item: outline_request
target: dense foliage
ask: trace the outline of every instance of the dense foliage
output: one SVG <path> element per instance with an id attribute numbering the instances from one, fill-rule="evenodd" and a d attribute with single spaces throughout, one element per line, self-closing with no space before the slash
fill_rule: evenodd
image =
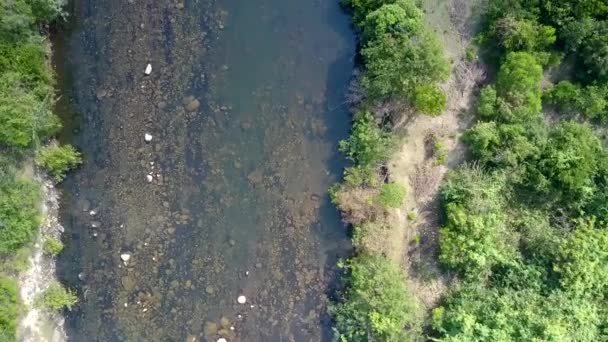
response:
<path id="1" fill-rule="evenodd" d="M 29 242 L 34 237 L 40 222 L 39 211 L 40 191 L 37 185 L 26 179 L 9 177 L 9 179 L 0 181 L 0 255 L 14 251 Z"/>
<path id="2" fill-rule="evenodd" d="M 0 207 L 0 257 L 1 269 L 7 274 L 0 274 L 0 340 L 5 341 L 15 341 L 16 326 L 21 304 L 18 300 L 17 283 L 9 277 L 23 268 L 23 248 L 33 240 L 40 224 L 40 184 L 34 181 L 27 170 L 37 149 L 60 128 L 60 122 L 52 111 L 54 96 L 54 77 L 49 61 L 49 45 L 40 30 L 61 15 L 64 0 L 0 0 Z M 80 157 L 70 148 L 65 148 L 62 154 L 45 149 L 41 152 L 39 162 L 52 169 L 53 175 L 58 181 L 67 169 L 76 165 Z"/>
<path id="3" fill-rule="evenodd" d="M 416 317 L 416 304 L 412 299 L 404 282 L 405 276 L 396 263 L 382 256 L 364 253 L 350 260 L 347 267 L 349 273 L 348 284 L 344 304 L 335 305 L 330 309 L 336 320 L 336 327 L 342 340 L 355 342 L 360 341 L 403 341 L 410 338 L 410 334 L 418 329 L 420 317 Z"/>
<path id="4" fill-rule="evenodd" d="M 343 182 L 332 187 L 329 192 L 332 200 L 340 210 L 345 221 L 353 226 L 353 241 L 357 255 L 348 261 L 345 289 L 341 300 L 332 306 L 332 314 L 335 321 L 336 337 L 344 341 L 405 341 L 419 335 L 421 323 L 421 307 L 408 292 L 404 274 L 398 261 L 387 258 L 382 250 L 396 229 L 404 229 L 386 220 L 391 212 L 403 206 L 407 192 L 404 186 L 391 180 L 386 170 L 386 163 L 398 145 L 398 140 L 391 131 L 391 126 L 402 112 L 384 108 L 410 108 L 428 115 L 440 115 L 445 109 L 448 99 L 439 84 L 449 76 L 449 66 L 437 38 L 425 25 L 423 12 L 413 0 L 344 0 L 344 4 L 352 10 L 355 25 L 360 29 L 362 70 L 358 83 L 361 93 L 350 137 L 340 143 L 340 150 L 355 164 L 345 169 Z M 436 153 L 437 163 L 443 163 L 447 159 L 442 146 L 438 141 Z"/>
<path id="5" fill-rule="evenodd" d="M 20 304 L 16 280 L 1 276 L 0 277 L 0 341 L 9 341 L 13 339 L 17 324 L 17 320 L 20 309 Z"/>
<path id="6" fill-rule="evenodd" d="M 360 83 L 368 102 L 374 103 L 390 101 L 404 101 L 414 106 L 418 111 L 432 115 L 439 115 L 446 107 L 446 96 L 437 84 L 449 76 L 449 66 L 437 37 L 428 30 L 423 23 L 424 15 L 412 0 L 379 1 L 369 0 L 354 0 L 345 2 L 352 8 L 355 22 L 361 30 L 362 44 L 360 53 L 363 60 L 363 72 Z"/>
<path id="7" fill-rule="evenodd" d="M 452 288 L 432 316 L 433 339 L 451 341 L 603 341 L 608 339 L 606 300 L 608 296 L 608 226 L 606 186 L 608 178 L 607 150 L 597 132 L 606 118 L 608 75 L 607 5 L 602 1 L 555 0 L 551 1 L 489 0 L 487 6 L 481 39 L 499 68 L 495 83 L 481 90 L 477 111 L 479 121 L 465 135 L 477 164 L 463 167 L 450 174 L 441 191 L 447 219 L 440 236 L 440 259 L 446 268 L 456 273 L 461 281 Z M 556 86 L 547 85 L 545 75 L 562 57 L 571 72 L 559 73 Z M 553 112 L 552 121 L 545 118 L 543 106 Z"/>

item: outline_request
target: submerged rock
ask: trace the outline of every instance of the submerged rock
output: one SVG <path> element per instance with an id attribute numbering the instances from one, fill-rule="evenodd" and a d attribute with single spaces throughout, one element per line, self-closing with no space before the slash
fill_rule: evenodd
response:
<path id="1" fill-rule="evenodd" d="M 186 96 L 188 97 L 184 98 L 182 102 L 186 110 L 190 112 L 197 110 L 200 106 L 200 101 L 193 96 Z"/>

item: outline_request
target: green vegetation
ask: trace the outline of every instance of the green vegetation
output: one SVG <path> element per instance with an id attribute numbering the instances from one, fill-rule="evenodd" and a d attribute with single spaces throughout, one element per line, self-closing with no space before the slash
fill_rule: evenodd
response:
<path id="1" fill-rule="evenodd" d="M 52 145 L 41 148 L 36 159 L 37 164 L 47 169 L 56 181 L 61 181 L 65 176 L 66 172 L 82 163 L 81 155 L 70 145 L 59 146 Z"/>
<path id="2" fill-rule="evenodd" d="M 333 304 L 330 310 L 335 321 L 336 337 L 343 341 L 402 341 L 411 339 L 420 334 L 422 321 L 421 308 L 408 292 L 404 274 L 398 261 L 390 259 L 383 255 L 387 240 L 402 228 L 387 220 L 390 212 L 402 207 L 406 197 L 406 187 L 391 181 L 386 169 L 386 163 L 398 146 L 399 141 L 391 131 L 391 127 L 403 113 L 399 111 L 386 112 L 380 108 L 411 108 L 416 112 L 437 116 L 445 110 L 447 99 L 439 84 L 449 76 L 449 64 L 443 53 L 437 38 L 424 24 L 424 13 L 413 0 L 344 0 L 344 4 L 352 10 L 354 22 L 361 34 L 362 73 L 359 79 L 361 101 L 357 102 L 351 136 L 340 143 L 340 150 L 355 164 L 345 169 L 343 182 L 334 186 L 329 190 L 332 201 L 340 210 L 345 221 L 353 225 L 353 243 L 356 248 L 356 255 L 347 262 L 347 272 L 345 288 L 341 301 Z M 415 219 L 415 215 L 407 215 L 411 221 Z"/>
<path id="3" fill-rule="evenodd" d="M 440 259 L 446 269 L 457 274 L 459 279 L 432 314 L 430 325 L 433 339 L 451 341 L 601 341 L 608 339 L 606 299 L 608 295 L 608 217 L 606 189 L 608 172 L 608 151 L 597 133 L 606 119 L 608 77 L 606 16 L 608 9 L 603 2 L 558 0 L 537 2 L 518 0 L 511 1 L 489 0 L 480 40 L 491 53 L 489 62 L 499 64 L 499 71 L 494 83 L 481 91 L 478 107 L 478 122 L 464 135 L 475 159 L 474 166 L 466 165 L 450 174 L 443 186 L 441 194 L 447 219 L 440 233 Z M 556 85 L 543 85 L 545 73 L 563 59 L 571 72 L 561 73 Z M 559 113 L 550 120 L 545 119 L 543 107 Z"/>
<path id="4" fill-rule="evenodd" d="M 0 254 L 7 254 L 13 252 L 22 247 L 34 237 L 41 222 L 39 213 L 40 191 L 38 185 L 26 179 L 10 176 L 5 179 L 0 181 Z"/>
<path id="5" fill-rule="evenodd" d="M 0 276 L 0 340 L 5 341 L 9 341 L 14 340 L 14 335 L 17 325 L 17 319 L 20 313 L 21 305 L 19 298 L 17 284 L 16 280 L 4 276 Z"/>
<path id="6" fill-rule="evenodd" d="M 380 193 L 377 195 L 376 199 L 380 205 L 386 208 L 398 208 L 402 206 L 406 195 L 406 189 L 403 185 L 396 183 L 384 183 L 380 189 Z"/>
<path id="7" fill-rule="evenodd" d="M 56 180 L 61 180 L 66 170 L 78 164 L 79 156 L 71 147 L 62 148 L 61 153 L 45 148 L 38 154 L 38 149 L 52 137 L 61 126 L 59 120 L 52 112 L 52 106 L 55 100 L 54 87 L 54 76 L 48 60 L 50 49 L 41 29 L 62 15 L 63 0 L 7 0 L 0 2 L 0 152 L 0 247 L 0 335 L 0 339 L 10 341 L 15 340 L 15 330 L 18 313 L 22 311 L 18 296 L 17 284 L 12 278 L 27 265 L 26 259 L 27 245 L 31 243 L 41 222 L 40 213 L 41 190 L 39 184 L 29 177 L 28 169 L 32 159 L 37 155 L 41 164 L 48 168 Z"/>
<path id="8" fill-rule="evenodd" d="M 339 332 L 339 337 L 344 341 L 405 341 L 419 333 L 421 317 L 415 316 L 417 303 L 413 301 L 404 282 L 404 275 L 398 264 L 382 256 L 363 253 L 351 259 L 346 267 L 349 274 L 348 281 L 348 287 L 343 304 L 335 304 L 329 309 L 336 321 L 336 328 Z"/>
<path id="9" fill-rule="evenodd" d="M 361 54 L 363 61 L 363 72 L 360 82 L 367 104 L 371 104 L 389 101 L 410 103 L 419 111 L 431 115 L 439 115 L 446 107 L 446 95 L 438 88 L 437 83 L 446 80 L 449 74 L 449 65 L 437 38 L 423 24 L 424 14 L 412 0 L 348 0 L 343 2 L 352 9 L 355 23 L 361 30 L 362 41 Z"/>
<path id="10" fill-rule="evenodd" d="M 60 284 L 54 281 L 36 300 L 36 306 L 43 309 L 50 310 L 61 310 L 65 308 L 69 310 L 77 303 L 78 299 L 76 295 L 71 291 L 65 288 Z"/>
<path id="11" fill-rule="evenodd" d="M 55 256 L 59 255 L 62 251 L 64 247 L 63 243 L 59 240 L 55 238 L 51 237 L 47 237 L 44 241 L 43 248 L 44 252 L 50 255 Z"/>

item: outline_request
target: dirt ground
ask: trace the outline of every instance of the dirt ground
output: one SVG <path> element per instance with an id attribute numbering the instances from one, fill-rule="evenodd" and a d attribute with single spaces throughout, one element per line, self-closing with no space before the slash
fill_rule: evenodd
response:
<path id="1" fill-rule="evenodd" d="M 442 180 L 447 171 L 458 165 L 464 160 L 465 150 L 459 139 L 466 128 L 470 126 L 473 116 L 470 109 L 479 85 L 485 77 L 485 71 L 479 62 L 468 62 L 465 57 L 465 50 L 470 46 L 473 35 L 472 2 L 464 0 L 427 0 L 424 5 L 428 23 L 439 35 L 443 41 L 448 57 L 452 62 L 452 76 L 443 86 L 448 94 L 448 109 L 439 117 L 417 115 L 398 129 L 405 137 L 399 150 L 388 163 L 389 173 L 391 180 L 407 185 L 408 193 L 404 207 L 391 213 L 392 231 L 393 236 L 390 257 L 400 261 L 408 270 L 410 289 L 427 309 L 432 307 L 444 292 L 447 284 L 447 277 L 440 272 L 437 258 L 440 221 L 440 212 L 438 194 Z M 433 137 L 443 143 L 448 157 L 446 163 L 439 165 L 432 153 Z M 411 213 L 415 213 L 416 219 L 408 218 Z"/>

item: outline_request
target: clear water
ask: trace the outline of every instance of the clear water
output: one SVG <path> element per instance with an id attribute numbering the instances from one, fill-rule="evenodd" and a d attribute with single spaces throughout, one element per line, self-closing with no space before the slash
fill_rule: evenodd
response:
<path id="1" fill-rule="evenodd" d="M 57 41 L 57 61 L 64 96 L 58 106 L 67 122 L 63 138 L 76 144 L 85 153 L 85 165 L 64 183 L 62 210 L 67 247 L 58 264 L 59 278 L 79 292 L 82 302 L 67 316 L 66 329 L 71 341 L 215 341 L 222 336 L 231 341 L 328 341 L 330 333 L 325 305 L 337 275 L 336 260 L 350 251 L 346 232 L 325 191 L 339 176 L 343 161 L 336 149 L 337 142 L 348 134 L 349 116 L 343 102 L 354 61 L 355 39 L 338 1 L 256 0 L 187 1 L 183 3 L 161 0 L 74 0 L 71 29 Z M 151 76 L 143 75 L 148 62 L 153 66 Z M 247 304 L 236 303 L 239 295 L 246 296 Z M 146 132 L 153 136 L 152 142 L 143 141 Z M 131 257 L 126 263 L 120 257 L 125 253 Z"/>

